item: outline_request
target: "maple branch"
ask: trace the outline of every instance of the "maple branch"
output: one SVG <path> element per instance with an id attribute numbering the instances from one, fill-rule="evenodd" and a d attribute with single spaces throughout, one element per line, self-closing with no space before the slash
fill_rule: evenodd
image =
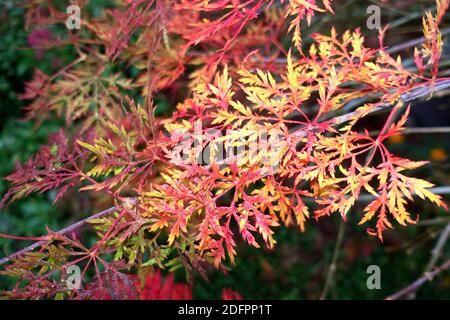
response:
<path id="1" fill-rule="evenodd" d="M 441 195 L 450 194 L 450 186 L 441 186 L 443 187 L 438 187 L 428 188 L 429 191 L 435 194 Z M 366 194 L 362 194 L 358 197 L 357 201 L 364 202 L 368 202 L 374 200 L 375 198 L 374 196 L 368 193 L 364 193 Z M 416 194 L 417 196 L 416 192 L 412 192 L 411 194 L 415 196 Z"/>
<path id="2" fill-rule="evenodd" d="M 406 287 L 384 299 L 387 300 L 396 300 L 405 296 L 416 290 L 426 283 L 427 282 L 431 282 L 434 278 L 436 276 L 442 272 L 446 271 L 446 270 L 450 269 L 450 259 L 438 267 L 433 270 L 434 271 L 424 273 L 424 275 L 416 280 L 412 283 Z"/>
<path id="3" fill-rule="evenodd" d="M 401 95 L 400 99 L 403 103 L 407 103 L 424 97 L 430 97 L 430 95 L 443 90 L 450 88 L 450 80 L 443 80 L 435 82 L 433 86 L 429 86 L 425 83 L 424 86 L 413 89 L 412 90 Z M 356 117 L 365 113 L 367 111 L 361 110 L 355 110 L 355 111 L 343 114 L 328 120 L 333 120 L 332 126 L 337 126 L 351 120 Z M 366 114 L 367 115 L 386 110 L 394 106 L 389 103 L 384 103 L 386 104 L 381 104 L 375 107 Z M 303 130 L 301 130 L 304 126 L 294 126 L 290 131 L 295 135 L 303 134 Z"/>
<path id="4" fill-rule="evenodd" d="M 114 206 L 95 214 L 85 218 L 71 225 L 56 232 L 56 233 L 61 234 L 66 234 L 73 231 L 86 224 L 91 220 L 100 218 L 112 213 L 118 209 L 118 206 Z M 29 246 L 24 248 L 1 259 L 0 260 L 0 266 L 15 258 L 26 253 L 35 249 L 47 243 L 50 239 L 46 240 L 41 240 L 32 244 Z M 136 198 L 128 198 L 127 203 L 131 205 L 135 204 L 137 200 Z"/>
<path id="5" fill-rule="evenodd" d="M 105 216 L 113 212 L 119 208 L 116 205 L 98 213 L 81 220 L 67 227 L 56 232 L 60 234 L 66 234 L 84 225 L 93 219 L 97 219 Z M 12 254 L 0 259 L 0 266 L 11 260 L 23 254 L 33 250 L 44 244 L 50 240 L 41 240 Z M 427 189 L 436 194 L 450 194 L 450 186 L 445 186 L 443 187 L 438 187 Z M 369 194 L 363 194 L 358 197 L 357 201 L 366 202 L 373 200 L 373 196 Z M 128 200 L 131 205 L 135 204 L 137 200 L 136 198 L 129 198 Z M 416 193 L 411 193 L 414 195 Z M 330 270 L 332 269 L 330 265 Z"/>
<path id="6" fill-rule="evenodd" d="M 413 47 L 422 43 L 426 40 L 423 36 L 419 38 L 413 39 L 409 41 L 396 45 L 392 46 L 385 51 L 390 54 L 398 52 L 408 48 Z M 450 28 L 446 28 L 441 30 L 441 35 L 443 36 L 449 34 L 450 34 Z"/>
<path id="7" fill-rule="evenodd" d="M 333 254 L 332 261 L 329 268 L 327 276 L 325 285 L 320 297 L 320 300 L 325 300 L 328 294 L 330 288 L 334 280 L 334 277 L 337 266 L 337 262 L 339 255 L 343 242 L 345 230 L 345 220 L 341 219 L 336 243 L 335 248 Z"/>
<path id="8" fill-rule="evenodd" d="M 438 260 L 439 259 L 450 235 L 450 221 L 442 231 L 432 251 L 431 252 L 431 256 L 429 261 L 424 271 L 425 274 L 430 271 L 435 267 Z M 410 298 L 414 298 L 416 293 L 419 288 L 416 288 L 416 289 L 410 292 L 409 295 Z"/>
<path id="9" fill-rule="evenodd" d="M 448 217 L 438 217 L 436 218 L 424 220 L 419 221 L 416 225 L 421 226 L 430 226 L 446 224 L 446 223 L 450 222 L 450 218 Z"/>
<path id="10" fill-rule="evenodd" d="M 401 95 L 400 100 L 405 103 L 410 102 L 417 99 L 429 96 L 433 93 L 444 90 L 450 88 L 450 80 L 444 80 L 436 82 L 433 86 L 426 86 L 414 89 L 409 92 L 405 93 Z M 343 123 L 363 113 L 365 111 L 359 111 L 357 110 L 334 118 L 334 125 L 338 125 Z M 369 113 L 370 114 L 392 107 L 392 104 L 386 103 L 373 108 Z"/>
<path id="11" fill-rule="evenodd" d="M 442 251 L 447 241 L 450 236 L 450 223 L 448 223 L 441 233 L 435 246 L 431 252 L 431 257 L 425 269 L 425 272 L 428 272 L 434 268 L 436 264 L 442 253 Z"/>
<path id="12" fill-rule="evenodd" d="M 427 134 L 446 133 L 450 133 L 450 127 L 406 127 L 402 132 L 402 134 Z M 373 131 L 369 132 L 370 137 L 371 136 L 377 135 L 380 131 Z"/>

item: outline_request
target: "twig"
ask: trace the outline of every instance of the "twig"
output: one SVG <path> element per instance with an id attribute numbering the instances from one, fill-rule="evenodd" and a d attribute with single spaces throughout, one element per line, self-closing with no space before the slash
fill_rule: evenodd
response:
<path id="1" fill-rule="evenodd" d="M 431 256 L 427 265 L 425 268 L 424 273 L 425 274 L 432 270 L 436 265 L 437 262 L 441 255 L 447 241 L 450 235 L 450 221 L 445 228 L 441 232 L 437 242 L 436 242 L 435 246 L 431 252 Z M 419 288 L 416 289 L 411 292 L 410 291 L 409 298 L 412 298 L 411 299 L 415 298 L 416 292 Z"/>
<path id="2" fill-rule="evenodd" d="M 436 238 L 440 234 L 439 230 L 431 229 L 433 228 L 429 228 L 424 231 L 419 233 L 419 235 L 405 241 L 401 242 L 398 244 L 390 245 L 385 247 L 385 253 L 393 253 L 399 251 L 405 251 L 410 252 L 416 248 L 417 248 L 422 244 L 426 243 L 431 240 Z"/>
<path id="3" fill-rule="evenodd" d="M 395 53 L 396 53 L 405 49 L 415 46 L 424 42 L 424 37 L 420 37 L 420 38 L 413 39 L 404 43 L 403 43 L 393 46 L 386 50 L 386 52 L 390 54 Z M 446 28 L 441 30 L 441 36 L 446 35 L 450 33 L 450 28 Z"/>
<path id="4" fill-rule="evenodd" d="M 414 89 L 409 92 L 402 94 L 400 100 L 405 103 L 410 102 L 419 98 L 428 97 L 432 93 L 450 88 L 450 80 L 444 80 L 436 82 L 432 87 L 426 86 Z M 341 124 L 363 113 L 365 111 L 359 111 L 357 110 L 334 118 L 334 124 L 336 125 Z M 374 108 L 370 113 L 374 113 L 383 110 L 392 106 L 391 104 L 387 103 L 386 104 L 382 104 Z"/>
<path id="5" fill-rule="evenodd" d="M 428 86 L 425 84 L 421 87 L 416 88 L 412 90 L 401 95 L 400 99 L 403 103 L 407 103 L 424 97 L 429 97 L 430 94 L 450 88 L 450 80 L 442 80 L 437 82 L 432 86 Z M 355 110 L 355 111 L 343 114 L 343 115 L 328 119 L 329 120 L 333 120 L 333 126 L 337 126 L 344 123 L 365 113 L 365 110 Z M 366 115 L 374 114 L 378 112 L 386 110 L 393 106 L 393 105 L 389 103 L 385 103 L 377 106 L 370 110 Z M 295 126 L 290 129 L 293 135 L 301 135 L 305 133 L 301 129 L 305 126 Z"/>
<path id="6" fill-rule="evenodd" d="M 57 233 L 62 234 L 66 234 L 73 231 L 82 226 L 86 224 L 91 220 L 100 218 L 105 216 L 117 210 L 119 207 L 115 206 L 81 220 L 69 226 L 58 231 Z M 36 242 L 31 245 L 1 259 L 0 260 L 0 266 L 15 258 L 26 253 L 35 249 L 47 243 L 50 240 L 43 240 Z M 138 199 L 135 198 L 131 198 L 127 200 L 130 205 L 134 205 Z"/>
<path id="7" fill-rule="evenodd" d="M 436 264 L 442 253 L 442 251 L 450 235 L 450 223 L 448 223 L 441 233 L 435 246 L 431 252 L 431 257 L 426 267 L 425 272 L 428 272 L 435 267 Z"/>
<path id="8" fill-rule="evenodd" d="M 441 233 L 435 246 L 431 252 L 431 257 L 425 269 L 425 272 L 428 272 L 435 267 L 436 264 L 442 253 L 442 251 L 450 235 L 450 223 L 448 223 Z"/>
<path id="9" fill-rule="evenodd" d="M 439 217 L 431 219 L 419 221 L 416 225 L 419 226 L 432 226 L 446 224 L 450 222 L 450 217 L 446 216 L 447 217 Z"/>
<path id="10" fill-rule="evenodd" d="M 449 269 L 450 267 L 450 259 L 443 264 L 437 268 L 430 272 L 426 273 L 421 277 L 416 280 L 408 286 L 393 294 L 384 299 L 388 300 L 395 300 L 403 297 L 416 290 L 426 283 L 432 281 L 435 276 Z"/>
<path id="11" fill-rule="evenodd" d="M 429 191 L 435 194 L 443 195 L 446 194 L 450 194 L 450 186 L 443 186 L 441 187 L 435 187 L 427 189 Z M 376 198 L 372 195 L 367 193 L 368 194 L 362 194 L 358 197 L 358 201 L 361 202 L 368 202 L 373 200 Z M 416 195 L 416 193 L 412 191 L 412 195 Z"/>
<path id="12" fill-rule="evenodd" d="M 450 133 L 450 127 L 406 127 L 402 132 L 403 135 L 408 134 L 431 134 L 446 133 Z M 372 136 L 376 135 L 380 132 L 378 131 L 371 131 L 368 133 Z"/>
<path id="13" fill-rule="evenodd" d="M 345 221 L 343 218 L 340 222 L 338 234 L 336 244 L 334 250 L 332 259 L 328 272 L 325 285 L 320 297 L 320 300 L 324 300 L 327 296 L 330 288 L 334 280 L 334 276 L 341 247 L 342 247 L 345 230 Z"/>

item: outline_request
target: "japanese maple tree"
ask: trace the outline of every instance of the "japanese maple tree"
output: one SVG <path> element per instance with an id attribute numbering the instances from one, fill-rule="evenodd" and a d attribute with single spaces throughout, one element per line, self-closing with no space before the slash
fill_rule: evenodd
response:
<path id="1" fill-rule="evenodd" d="M 423 20 L 424 42 L 414 50 L 415 69 L 403 67 L 401 56 L 396 56 L 383 42 L 389 28 L 380 29 L 377 47 L 368 47 L 359 28 L 339 33 L 333 28 L 326 34 L 312 34 L 313 45 L 304 45 L 304 34 L 315 16 L 333 15 L 335 9 L 331 0 L 249 1 L 227 0 L 116 0 L 113 7 L 93 16 L 83 10 L 80 30 L 62 30 L 33 42 L 33 46 L 50 50 L 54 47 L 71 46 L 78 57 L 51 76 L 37 69 L 22 96 L 27 102 L 27 119 L 40 123 L 51 117 L 61 117 L 66 124 L 32 159 L 17 165 L 16 171 L 5 178 L 13 185 L 2 201 L 2 206 L 34 192 L 57 190 L 56 203 L 69 189 L 108 196 L 113 208 L 87 219 L 98 233 L 98 242 L 92 246 L 83 245 L 70 227 L 36 238 L 38 245 L 6 259 L 1 274 L 21 278 L 16 287 L 4 294 L 13 298 L 96 298 L 107 292 L 131 287 L 137 274 L 144 289 L 126 292 L 124 296 L 159 295 L 144 285 L 146 276 L 159 269 L 184 267 L 189 276 L 195 271 L 205 275 L 211 266 L 220 269 L 237 256 L 236 243 L 241 239 L 250 246 L 275 248 L 274 233 L 279 226 L 296 224 L 303 233 L 309 220 L 339 214 L 344 220 L 362 193 L 371 194 L 373 198 L 361 214 L 360 223 L 368 226 L 367 231 L 382 241 L 384 230 L 394 228 L 393 223 L 404 225 L 416 223 L 417 217 L 406 209 L 414 194 L 446 209 L 441 197 L 430 192 L 431 182 L 411 176 L 408 171 L 425 165 L 428 161 L 413 161 L 391 153 L 385 139 L 403 133 L 411 100 L 427 97 L 435 90 L 450 87 L 450 78 L 440 77 L 439 65 L 442 48 L 442 38 L 439 26 L 449 6 L 449 0 L 436 0 L 436 13 L 426 12 Z M 66 10 L 50 1 L 36 0 L 26 3 L 28 26 L 63 25 L 67 18 Z M 83 288 L 69 291 L 57 277 L 74 264 L 82 266 Z M 171 97 L 177 109 L 169 116 L 156 116 L 158 108 L 153 99 L 162 92 Z M 375 112 L 388 110 L 384 124 L 375 135 L 360 124 Z M 187 298 L 191 293 L 180 289 L 180 295 Z"/>

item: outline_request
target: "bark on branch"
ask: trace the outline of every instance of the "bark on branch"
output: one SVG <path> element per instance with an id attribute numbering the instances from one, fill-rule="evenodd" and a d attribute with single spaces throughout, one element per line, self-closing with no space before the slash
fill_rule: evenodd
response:
<path id="1" fill-rule="evenodd" d="M 443 264 L 432 271 L 431 272 L 427 272 L 422 276 L 406 287 L 395 293 L 387 297 L 386 300 L 396 300 L 401 298 L 416 290 L 426 283 L 431 281 L 439 274 L 449 269 L 450 269 L 450 259 Z"/>

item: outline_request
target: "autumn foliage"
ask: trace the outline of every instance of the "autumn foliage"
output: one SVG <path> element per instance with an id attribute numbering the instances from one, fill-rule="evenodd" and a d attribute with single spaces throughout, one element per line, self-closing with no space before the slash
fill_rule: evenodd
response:
<path id="1" fill-rule="evenodd" d="M 279 226 L 297 225 L 302 232 L 313 219 L 339 214 L 344 220 L 363 192 L 374 197 L 361 214 L 360 224 L 367 226 L 368 233 L 383 240 L 383 232 L 397 225 L 415 224 L 419 216 L 407 209 L 414 195 L 446 208 L 442 198 L 427 190 L 434 185 L 407 172 L 428 163 L 406 159 L 389 151 L 385 143 L 388 138 L 401 134 L 408 116 L 408 102 L 427 89 L 448 80 L 439 76 L 439 64 L 442 47 L 439 25 L 449 5 L 449 0 L 437 0 L 437 14 L 425 13 L 423 24 L 425 42 L 414 50 L 416 72 L 404 67 L 400 56 L 392 56 L 383 39 L 390 28 L 381 29 L 377 48 L 367 47 L 359 29 L 338 34 L 334 28 L 327 34 L 312 34 L 313 44 L 305 46 L 303 34 L 314 16 L 334 14 L 332 1 L 200 0 L 123 0 L 96 16 L 83 11 L 81 29 L 34 39 L 33 47 L 48 49 L 70 45 L 77 54 L 77 58 L 51 76 L 37 69 L 22 96 L 27 102 L 27 119 L 40 123 L 51 117 L 63 118 L 67 126 L 49 138 L 49 143 L 25 163 L 18 163 L 16 171 L 6 178 L 13 185 L 3 200 L 3 205 L 35 192 L 58 191 L 55 202 L 61 199 L 69 189 L 107 196 L 115 208 L 112 213 L 90 221 L 100 237 L 95 245 L 87 247 L 75 235 L 49 231 L 39 249 L 14 258 L 0 273 L 26 280 L 5 295 L 16 298 L 97 298 L 108 288 L 130 287 L 136 274 L 142 280 L 146 274 L 157 272 L 142 288 L 141 296 L 155 298 L 191 298 L 190 290 L 178 289 L 166 295 L 169 286 L 178 286 L 169 278 L 158 293 L 147 286 L 152 281 L 159 285 L 159 269 L 185 268 L 189 276 L 194 271 L 205 275 L 211 266 L 221 269 L 237 256 L 236 243 L 242 240 L 252 246 L 276 247 L 274 233 Z M 63 25 L 67 17 L 64 10 L 46 1 L 30 1 L 27 5 L 28 26 Z M 82 275 L 87 276 L 82 290 L 68 292 L 54 276 L 63 273 L 65 267 L 76 264 L 82 266 Z M 374 112 L 389 109 L 385 123 L 375 135 L 360 124 Z M 161 91 L 171 97 L 177 108 L 170 116 L 159 116 L 154 98 Z M 140 288 L 125 295 L 139 296 Z M 132 93 L 139 95 L 140 99 L 131 99 Z M 227 297 L 238 297 L 232 291 Z"/>

